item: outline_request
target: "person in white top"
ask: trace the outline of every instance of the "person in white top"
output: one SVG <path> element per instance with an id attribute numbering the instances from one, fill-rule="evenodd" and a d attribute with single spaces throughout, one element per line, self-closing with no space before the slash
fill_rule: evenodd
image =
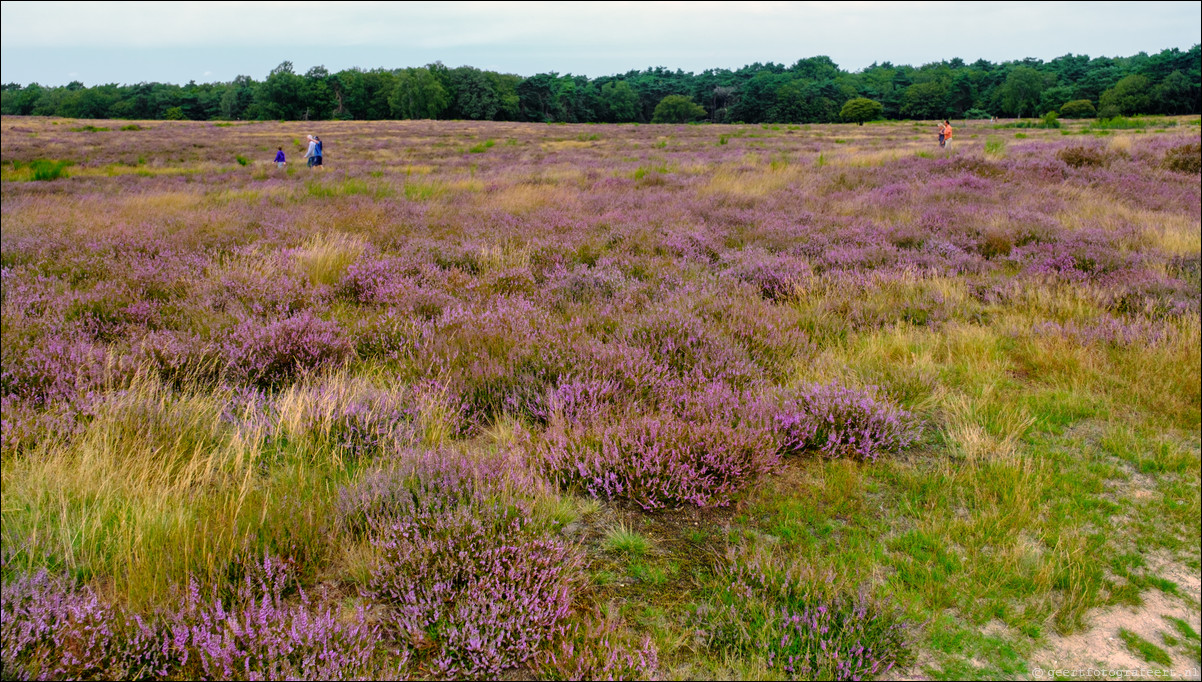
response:
<path id="1" fill-rule="evenodd" d="M 312 168 L 316 162 L 316 140 L 312 135 L 308 135 L 307 138 L 308 147 L 305 156 L 307 163 L 307 167 Z"/>

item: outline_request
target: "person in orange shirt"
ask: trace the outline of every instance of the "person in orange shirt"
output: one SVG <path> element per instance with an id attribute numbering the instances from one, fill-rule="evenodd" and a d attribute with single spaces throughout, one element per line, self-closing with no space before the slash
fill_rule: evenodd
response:
<path id="1" fill-rule="evenodd" d="M 944 119 L 942 133 L 944 140 L 944 144 L 950 154 L 953 134 L 953 129 L 949 121 Z"/>

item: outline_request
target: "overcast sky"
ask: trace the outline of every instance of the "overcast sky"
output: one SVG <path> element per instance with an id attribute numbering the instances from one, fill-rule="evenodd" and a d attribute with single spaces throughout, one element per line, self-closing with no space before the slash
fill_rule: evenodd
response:
<path id="1" fill-rule="evenodd" d="M 440 61 L 451 67 L 464 65 L 525 76 L 551 71 L 596 77 L 656 66 L 696 73 L 711 68 L 735 69 L 756 62 L 793 63 L 802 58 L 827 54 L 844 70 L 857 71 L 875 62 L 915 65 L 955 58 L 999 62 L 1033 57 L 1048 60 L 1068 53 L 1115 57 L 1176 47 L 1185 50 L 1202 41 L 1202 2 L 407 2 L 4 2 L 0 3 L 0 81 L 60 86 L 76 79 L 86 84 L 154 82 L 226 82 L 243 73 L 261 81 L 280 62 L 290 60 L 298 74 L 320 64 L 332 72 L 348 68 L 398 68 Z"/>

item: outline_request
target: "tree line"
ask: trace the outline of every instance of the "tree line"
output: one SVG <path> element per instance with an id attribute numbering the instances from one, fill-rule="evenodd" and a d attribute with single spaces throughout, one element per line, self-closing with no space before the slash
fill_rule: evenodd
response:
<path id="1" fill-rule="evenodd" d="M 421 67 L 365 70 L 356 68 L 332 73 L 320 65 L 301 74 L 286 60 L 260 81 L 242 75 L 227 83 L 103 85 L 88 87 L 79 82 L 57 87 L 8 83 L 0 90 L 0 113 L 74 118 L 216 120 L 343 120 L 436 119 L 614 123 L 706 120 L 719 123 L 824 123 L 848 120 L 1025 117 L 1055 112 L 1074 117 L 1149 114 L 1177 115 L 1202 113 L 1202 45 L 1183 51 L 1176 48 L 1116 58 L 1068 54 L 1046 62 L 1033 58 L 996 64 L 982 59 L 969 64 L 959 58 L 915 67 L 884 62 L 853 73 L 842 70 L 826 55 L 802 59 L 791 65 L 758 62 L 736 70 L 710 69 L 697 74 L 659 67 L 596 78 L 551 72 L 526 77 L 463 66 L 451 69 L 438 62 Z"/>

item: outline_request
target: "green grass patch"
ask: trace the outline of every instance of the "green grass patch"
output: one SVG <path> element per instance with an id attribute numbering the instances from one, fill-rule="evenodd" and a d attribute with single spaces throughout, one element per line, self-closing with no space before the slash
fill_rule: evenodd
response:
<path id="1" fill-rule="evenodd" d="M 1155 663 L 1165 666 L 1172 666 L 1172 660 L 1168 653 L 1154 644 L 1144 639 L 1137 634 L 1125 629 L 1120 629 L 1119 634 L 1121 639 L 1129 650 L 1144 661 Z"/>
<path id="2" fill-rule="evenodd" d="M 1177 126 L 1177 121 L 1163 117 L 1120 117 L 1097 119 L 1091 122 L 1089 126 L 1090 130 L 1142 130 L 1150 128 L 1168 128 Z"/>
<path id="3" fill-rule="evenodd" d="M 652 546 L 651 541 L 637 532 L 632 530 L 624 524 L 619 523 L 608 530 L 602 543 L 602 547 L 607 550 L 620 553 L 632 558 L 645 556 L 650 550 Z"/>
<path id="4" fill-rule="evenodd" d="M 483 153 L 497 144 L 494 139 L 488 139 L 469 148 L 467 153 L 478 154 Z"/>
<path id="5" fill-rule="evenodd" d="M 72 161 L 61 160 L 36 159 L 28 162 L 14 161 L 3 168 L 3 179 L 11 181 L 51 181 L 68 177 L 68 168 L 74 165 Z"/>

